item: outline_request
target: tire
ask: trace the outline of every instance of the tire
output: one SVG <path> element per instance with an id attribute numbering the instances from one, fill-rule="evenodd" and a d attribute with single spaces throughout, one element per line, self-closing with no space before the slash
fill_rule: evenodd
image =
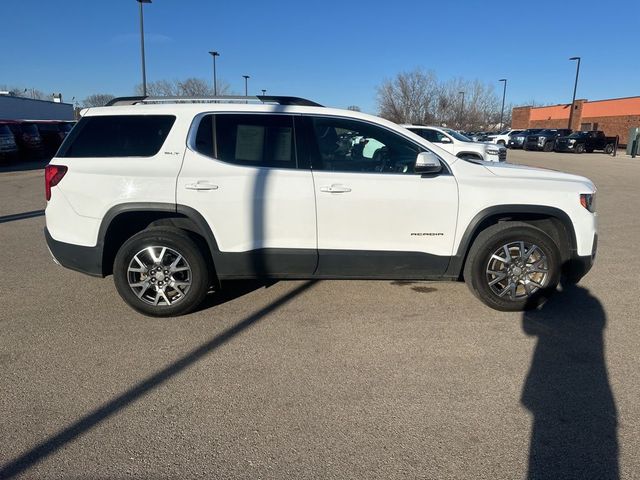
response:
<path id="1" fill-rule="evenodd" d="M 113 271 L 116 289 L 125 302 L 135 310 L 146 315 L 156 317 L 168 317 L 184 315 L 200 305 L 207 293 L 210 283 L 210 273 L 207 260 L 199 246 L 184 230 L 168 227 L 153 227 L 138 233 L 127 240 L 121 247 L 115 257 Z"/>
<path id="2" fill-rule="evenodd" d="M 610 155 L 613 153 L 614 149 L 614 145 L 612 144 L 608 144 L 605 146 L 604 153 Z"/>
<path id="3" fill-rule="evenodd" d="M 527 151 L 528 149 L 526 148 L 526 144 L 523 143 L 522 147 L 523 151 Z"/>
<path id="4" fill-rule="evenodd" d="M 543 151 L 546 152 L 552 152 L 554 149 L 554 143 L 551 141 L 544 143 Z"/>
<path id="5" fill-rule="evenodd" d="M 519 311 L 537 308 L 555 291 L 560 280 L 561 270 L 561 258 L 557 245 L 544 231 L 523 222 L 505 222 L 488 228 L 480 233 L 470 249 L 464 268 L 464 279 L 473 294 L 489 307 L 502 311 Z M 496 257 L 509 261 L 501 262 Z"/>
<path id="6" fill-rule="evenodd" d="M 497 140 L 497 145 L 505 146 L 506 148 L 506 144 L 505 141 L 501 140 L 499 140 L 498 142 Z"/>
<path id="7" fill-rule="evenodd" d="M 578 144 L 576 147 L 575 152 L 579 154 L 581 154 L 585 152 L 585 148 L 584 144 Z"/>

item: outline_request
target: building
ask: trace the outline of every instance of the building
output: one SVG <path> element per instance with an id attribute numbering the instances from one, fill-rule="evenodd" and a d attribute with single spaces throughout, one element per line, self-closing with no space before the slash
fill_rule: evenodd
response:
<path id="1" fill-rule="evenodd" d="M 640 127 L 640 96 L 594 101 L 581 99 L 575 101 L 571 129 L 576 130 L 603 130 L 607 136 L 619 136 L 621 145 L 627 144 L 629 129 L 635 127 Z M 552 106 L 538 107 L 525 106 L 512 108 L 512 127 L 517 129 L 534 128 L 567 128 L 568 126 L 571 104 L 561 104 Z"/>
<path id="2" fill-rule="evenodd" d="M 32 99 L 14 96 L 7 94 L 0 94 L 0 119 L 7 120 L 19 120 L 23 119 L 36 120 L 74 120 L 74 108 L 72 104 L 62 102 L 60 96 L 55 99 L 59 101 L 53 101 Z"/>

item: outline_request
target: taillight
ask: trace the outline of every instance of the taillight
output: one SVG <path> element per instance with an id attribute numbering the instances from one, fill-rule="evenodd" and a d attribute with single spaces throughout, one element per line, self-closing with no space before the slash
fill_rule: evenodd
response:
<path id="1" fill-rule="evenodd" d="M 49 201 L 51 197 L 51 188 L 57 185 L 63 178 L 67 171 L 67 167 L 60 165 L 47 165 L 45 168 L 45 192 L 46 200 Z"/>

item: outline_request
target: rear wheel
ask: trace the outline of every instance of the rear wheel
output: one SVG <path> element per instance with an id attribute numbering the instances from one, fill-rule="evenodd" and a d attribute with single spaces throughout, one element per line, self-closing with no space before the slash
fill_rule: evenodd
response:
<path id="1" fill-rule="evenodd" d="M 161 227 L 145 230 L 135 235 L 125 242 L 119 250 L 114 261 L 114 282 L 119 294 L 132 308 L 146 315 L 159 317 L 178 316 L 190 312 L 200 304 L 206 295 L 210 283 L 208 266 L 205 258 L 198 246 L 184 230 Z"/>
<path id="2" fill-rule="evenodd" d="M 614 149 L 614 145 L 612 144 L 607 144 L 605 147 L 604 152 L 605 154 L 609 154 L 609 155 L 613 153 Z"/>
<path id="3" fill-rule="evenodd" d="M 557 287 L 560 277 L 560 254 L 554 241 L 542 230 L 522 222 L 506 222 L 488 228 L 479 235 L 470 250 L 464 270 L 464 278 L 471 291 L 488 306 L 501 311 L 519 311 L 535 308 L 542 304 Z"/>

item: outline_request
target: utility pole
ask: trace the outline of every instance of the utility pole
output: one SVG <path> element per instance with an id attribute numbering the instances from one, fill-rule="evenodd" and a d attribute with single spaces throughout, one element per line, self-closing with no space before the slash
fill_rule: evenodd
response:
<path id="1" fill-rule="evenodd" d="M 220 53 L 216 51 L 209 51 L 209 54 L 212 56 L 213 60 L 213 86 L 214 96 L 217 96 L 217 85 L 216 64 L 216 57 L 221 55 L 220 54 Z"/>
<path id="2" fill-rule="evenodd" d="M 574 111 L 575 100 L 577 88 L 579 73 L 581 57 L 572 57 L 568 60 L 574 61 L 577 60 L 576 76 L 575 79 L 573 94 L 570 113 L 569 117 L 569 121 L 568 128 L 571 129 Z"/>
<path id="3" fill-rule="evenodd" d="M 504 129 L 503 121 L 504 111 L 505 99 L 506 93 L 507 79 L 500 79 L 499 82 L 504 82 L 503 93 L 502 103 L 500 121 L 500 130 Z"/>
<path id="4" fill-rule="evenodd" d="M 147 3 L 150 4 L 152 0 L 136 0 L 139 4 L 140 29 L 141 47 L 142 78 L 143 95 L 147 97 L 146 73 L 145 56 L 144 33 L 143 8 L 143 4 Z"/>

